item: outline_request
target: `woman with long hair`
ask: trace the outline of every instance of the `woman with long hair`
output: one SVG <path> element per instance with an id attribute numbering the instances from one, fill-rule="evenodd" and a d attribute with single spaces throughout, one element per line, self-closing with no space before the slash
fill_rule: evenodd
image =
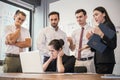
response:
<path id="1" fill-rule="evenodd" d="M 90 50 L 93 50 L 95 52 L 95 56 L 94 56 L 95 58 L 94 59 L 95 63 L 96 73 L 103 74 L 112 74 L 114 67 L 115 63 L 115 59 L 114 50 L 116 48 L 117 44 L 116 30 L 114 25 L 110 19 L 110 18 L 105 8 L 100 6 L 101 7 L 96 7 L 93 11 L 93 15 L 95 22 L 96 23 L 98 24 L 94 26 L 96 26 L 90 34 L 90 31 L 87 35 L 87 38 L 90 39 L 90 38 L 93 34 L 97 34 L 100 38 L 100 42 L 106 46 L 106 50 L 105 48 L 104 52 L 100 53 L 97 51 L 93 49 Z M 109 38 L 106 34 L 109 29 L 115 32 L 115 34 L 113 33 L 110 34 L 114 34 L 114 36 L 111 38 Z M 102 26 L 107 28 L 105 33 L 103 30 L 102 32 L 102 29 L 98 26 L 101 24 L 105 26 Z"/>

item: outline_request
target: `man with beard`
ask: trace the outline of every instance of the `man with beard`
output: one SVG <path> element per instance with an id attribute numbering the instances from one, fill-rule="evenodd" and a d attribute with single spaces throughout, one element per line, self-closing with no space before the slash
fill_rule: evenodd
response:
<path id="1" fill-rule="evenodd" d="M 63 47 L 63 51 L 64 51 L 66 55 L 69 55 L 69 47 L 67 43 L 67 38 L 66 33 L 65 33 L 61 30 L 59 28 L 58 24 L 60 19 L 59 14 L 59 13 L 54 11 L 50 13 L 49 13 L 48 17 L 50 22 L 50 26 L 43 29 L 40 33 L 37 40 L 37 47 L 40 52 L 40 53 L 44 55 L 44 60 L 47 59 L 45 58 L 50 56 L 48 46 L 49 42 L 53 40 L 54 39 L 63 39 L 65 43 Z"/>

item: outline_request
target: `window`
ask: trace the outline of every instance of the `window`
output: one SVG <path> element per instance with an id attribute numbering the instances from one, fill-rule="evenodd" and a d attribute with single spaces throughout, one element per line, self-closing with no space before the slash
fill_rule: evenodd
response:
<path id="1" fill-rule="evenodd" d="M 6 1 L 2 0 L 4 1 L 0 1 L 0 9 L 1 7 L 0 14 L 0 60 L 3 60 L 5 56 L 5 53 L 4 55 L 6 47 L 5 46 L 3 37 L 4 35 L 3 34 L 4 32 L 3 31 L 5 26 L 12 24 L 13 24 L 14 20 L 14 18 L 13 18 L 16 11 L 17 10 L 19 9 L 20 10 L 26 13 L 27 17 L 26 15 L 26 19 L 22 26 L 30 30 L 31 30 L 31 27 L 29 27 L 33 24 L 31 22 L 32 18 L 31 20 L 32 17 L 29 16 L 32 16 L 31 12 L 32 14 L 32 10 L 29 9 L 24 7 L 10 2 L 5 0 Z"/>

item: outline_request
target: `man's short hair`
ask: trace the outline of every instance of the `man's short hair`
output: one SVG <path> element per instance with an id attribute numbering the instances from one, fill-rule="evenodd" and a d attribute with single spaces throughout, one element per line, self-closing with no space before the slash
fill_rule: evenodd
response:
<path id="1" fill-rule="evenodd" d="M 26 17 L 26 15 L 23 11 L 17 10 L 15 14 L 17 14 L 15 15 L 21 14 Z"/>
<path id="2" fill-rule="evenodd" d="M 87 14 L 85 10 L 83 9 L 79 9 L 77 10 L 76 10 L 75 14 L 77 14 L 81 12 L 83 12 L 84 16 L 85 15 Z"/>
<path id="3" fill-rule="evenodd" d="M 56 14 L 58 17 L 59 19 L 59 12 L 53 11 L 54 12 L 50 12 L 48 16 L 48 18 L 52 15 Z"/>

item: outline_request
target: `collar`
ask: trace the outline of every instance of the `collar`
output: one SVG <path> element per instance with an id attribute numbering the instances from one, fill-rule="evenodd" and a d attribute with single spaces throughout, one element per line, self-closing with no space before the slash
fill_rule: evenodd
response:
<path id="1" fill-rule="evenodd" d="M 58 26 L 56 30 L 55 28 L 51 26 L 49 27 L 55 31 L 58 31 L 59 29 L 59 28 Z"/>
<path id="2" fill-rule="evenodd" d="M 89 27 L 87 23 L 83 26 L 80 25 L 80 29 L 83 29 L 81 28 L 87 29 Z"/>

